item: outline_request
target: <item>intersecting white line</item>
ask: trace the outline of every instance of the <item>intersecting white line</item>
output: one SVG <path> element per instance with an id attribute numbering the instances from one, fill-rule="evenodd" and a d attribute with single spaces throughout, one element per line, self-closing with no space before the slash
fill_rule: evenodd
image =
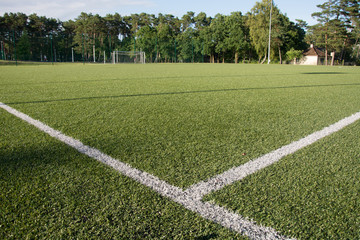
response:
<path id="1" fill-rule="evenodd" d="M 25 114 L 7 105 L 0 102 L 0 107 L 17 117 L 25 121 L 51 136 L 59 140 L 72 147 L 78 151 L 107 165 L 127 176 L 154 190 L 163 196 L 169 198 L 182 205 L 186 208 L 201 215 L 202 217 L 222 225 L 223 226 L 247 236 L 252 239 L 288 239 L 281 235 L 271 228 L 257 225 L 257 224 L 243 217 L 220 206 L 201 201 L 202 197 L 210 192 L 218 190 L 243 178 L 278 161 L 282 158 L 331 134 L 360 119 L 360 112 L 359 112 L 332 125 L 308 136 L 245 164 L 239 167 L 231 169 L 206 181 L 196 184 L 184 191 L 180 188 L 172 185 L 150 174 L 134 168 L 129 165 L 111 157 L 92 147 L 85 145 L 81 142 L 68 136 Z"/>
<path id="2" fill-rule="evenodd" d="M 253 222 L 222 207 L 208 203 L 205 203 L 197 199 L 193 199 L 191 195 L 188 194 L 181 189 L 166 182 L 150 174 L 134 168 L 129 165 L 111 157 L 92 147 L 85 145 L 81 142 L 68 136 L 25 114 L 5 104 L 0 102 L 0 107 L 17 117 L 32 125 L 51 136 L 70 146 L 78 151 L 107 165 L 118 171 L 124 175 L 129 177 L 139 182 L 144 185 L 149 187 L 163 196 L 169 198 L 182 205 L 186 208 L 201 215 L 202 217 L 217 223 L 223 226 L 247 236 L 253 239 L 287 239 L 286 237 L 282 236 L 273 229 L 268 227 L 258 226 Z"/>
<path id="3" fill-rule="evenodd" d="M 202 181 L 191 186 L 185 191 L 195 199 L 202 199 L 206 195 L 212 192 L 217 191 L 224 187 L 242 179 L 260 170 L 277 162 L 284 157 L 294 153 L 299 150 L 312 144 L 323 138 L 332 134 L 338 131 L 360 119 L 360 112 L 358 112 L 337 122 L 319 131 L 313 133 L 297 141 L 291 143 L 242 165 L 228 170 L 223 173 L 213 177 L 206 181 Z"/>

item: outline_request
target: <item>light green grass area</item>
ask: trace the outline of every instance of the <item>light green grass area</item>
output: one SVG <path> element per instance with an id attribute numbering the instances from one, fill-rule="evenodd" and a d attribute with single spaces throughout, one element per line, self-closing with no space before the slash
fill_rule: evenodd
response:
<path id="1" fill-rule="evenodd" d="M 160 196 L 147 187 L 141 185 L 96 161 L 57 141 L 33 127 L 0 109 L 0 239 L 245 239 L 240 236 L 214 223 L 205 220 L 175 203 Z"/>
<path id="2" fill-rule="evenodd" d="M 358 68 L 282 66 L 188 64 L 140 65 L 79 65 L 70 65 L 15 67 L 2 67 L 0 91 L 2 101 L 59 130 L 135 167 L 151 173 L 172 184 L 182 187 L 186 187 L 250 160 L 311 133 L 335 122 L 359 110 L 360 94 L 360 72 Z"/>
<path id="3" fill-rule="evenodd" d="M 279 162 L 250 176 L 245 179 L 207 197 L 206 200 L 210 200 L 234 210 L 241 215 L 251 218 L 264 225 L 273 227 L 287 236 L 292 236 L 298 239 L 360 239 L 360 140 L 360 121 L 343 130 L 316 143 L 294 154 L 283 159 Z"/>

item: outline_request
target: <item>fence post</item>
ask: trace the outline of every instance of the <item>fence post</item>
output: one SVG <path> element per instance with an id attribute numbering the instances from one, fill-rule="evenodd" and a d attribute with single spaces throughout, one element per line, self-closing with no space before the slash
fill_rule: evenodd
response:
<path id="1" fill-rule="evenodd" d="M 93 45 L 93 56 L 94 64 L 96 62 L 95 49 L 95 45 Z"/>

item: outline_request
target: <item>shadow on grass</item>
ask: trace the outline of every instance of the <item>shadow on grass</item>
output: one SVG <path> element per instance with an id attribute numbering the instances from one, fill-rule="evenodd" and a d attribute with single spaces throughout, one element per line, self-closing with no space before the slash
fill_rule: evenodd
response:
<path id="1" fill-rule="evenodd" d="M 256 77 L 260 77 L 269 76 L 269 74 L 259 74 L 255 75 L 254 74 L 250 75 L 223 75 L 201 76 L 193 76 L 195 75 L 187 76 L 177 76 L 155 77 L 147 77 L 125 78 L 121 78 L 99 79 L 92 79 L 76 80 L 60 81 L 38 82 L 28 82 L 16 83 L 0 84 L 1 86 L 24 85 L 39 85 L 56 84 L 79 83 L 103 82 L 128 81 L 132 81 L 153 80 L 158 80 L 181 79 L 196 79 L 203 78 L 207 79 L 220 78 L 222 79 L 227 78 Z M 296 75 L 298 74 L 288 73 L 283 73 L 281 74 L 271 74 L 271 76 L 287 76 Z"/>
<path id="2" fill-rule="evenodd" d="M 8 148 L 1 149 L 0 154 L 0 166 L 2 170 L 2 174 L 9 170 L 9 174 L 14 171 L 18 171 L 22 168 L 26 171 L 33 169 L 50 164 L 50 165 L 65 164 L 73 158 L 77 158 L 77 152 L 65 146 L 65 147 L 60 143 L 44 144 L 36 145 L 34 144 L 24 143 L 24 145 L 16 148 Z M 63 152 L 59 156 L 59 151 Z"/>
<path id="3" fill-rule="evenodd" d="M 307 73 L 302 73 L 300 74 L 311 75 L 333 75 L 344 74 L 348 74 L 344 72 L 305 72 Z"/>
<path id="4" fill-rule="evenodd" d="M 16 61 L 18 62 L 11 60 L 0 60 L 0 66 L 12 66 L 25 65 L 30 66 L 47 65 L 52 65 L 52 62 L 43 62 L 27 61 Z"/>
<path id="5" fill-rule="evenodd" d="M 202 236 L 194 238 L 196 240 L 204 240 L 217 239 L 218 237 L 218 235 L 216 234 L 209 234 L 211 235 Z"/>
<path id="6" fill-rule="evenodd" d="M 191 91 L 171 92 L 150 93 L 136 94 L 115 95 L 109 96 L 105 96 L 83 97 L 75 98 L 53 99 L 45 100 L 14 102 L 6 102 L 4 103 L 10 105 L 23 104 L 49 103 L 56 102 L 72 101 L 89 100 L 108 99 L 115 98 L 119 98 L 142 97 L 160 96 L 173 95 L 195 94 L 206 93 L 229 92 L 240 91 L 244 91 L 267 90 L 285 89 L 304 88 L 311 88 L 328 87 L 351 86 L 360 86 L 360 83 L 352 83 L 350 84 L 339 84 L 317 85 L 313 85 L 291 86 L 267 87 L 255 88 L 242 88 L 226 89 L 204 90 Z"/>

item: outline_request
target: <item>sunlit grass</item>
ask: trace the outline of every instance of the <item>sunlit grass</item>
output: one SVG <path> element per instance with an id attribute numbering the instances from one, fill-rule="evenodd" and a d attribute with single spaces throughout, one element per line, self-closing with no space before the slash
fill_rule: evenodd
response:
<path id="1" fill-rule="evenodd" d="M 172 65 L 74 65 L 28 67 L 18 68 L 22 71 L 8 70 L 9 77 L 2 77 L 2 101 L 57 129 L 137 168 L 144 170 L 180 187 L 185 187 L 241 164 L 320 129 L 358 111 L 360 99 L 359 88 L 359 71 L 354 68 L 322 68 L 291 66 L 223 65 L 198 64 L 189 65 Z"/>
<path id="2" fill-rule="evenodd" d="M 206 200 L 212 200 L 235 211 L 240 214 L 256 220 L 260 224 L 273 227 L 286 235 L 295 237 L 299 239 L 358 239 L 360 232 L 360 182 L 360 144 L 359 140 L 360 128 L 360 123 L 358 122 L 337 133 L 284 159 L 278 163 L 248 177 L 244 180 L 206 197 Z"/>

